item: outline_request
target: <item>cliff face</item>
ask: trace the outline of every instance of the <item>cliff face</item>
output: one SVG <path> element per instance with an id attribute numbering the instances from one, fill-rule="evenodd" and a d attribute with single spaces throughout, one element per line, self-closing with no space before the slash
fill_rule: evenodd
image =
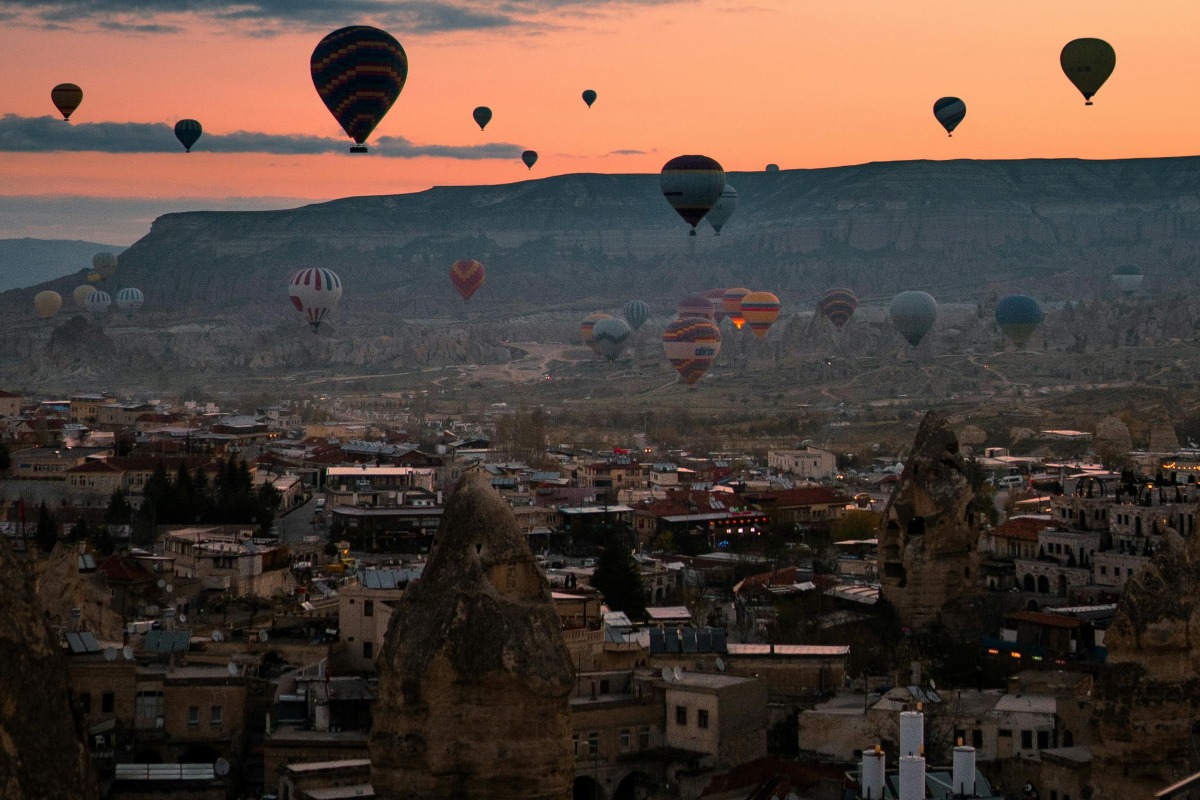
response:
<path id="1" fill-rule="evenodd" d="M 505 800 L 563 800 L 570 796 L 574 772 L 568 700 L 575 676 L 548 585 L 518 529 L 511 510 L 484 479 L 470 475 L 459 482 L 448 501 L 428 565 L 420 581 L 411 585 L 397 605 L 379 663 L 380 684 L 371 737 L 372 784 L 381 797 L 411 800 L 442 798 Z"/>
<path id="2" fill-rule="evenodd" d="M 1109 651 L 1109 664 L 1097 682 L 1095 691 L 1093 781 L 1096 797 L 1105 800 L 1141 795 L 1145 797 L 1194 771 L 1191 760 L 1195 739 L 1194 727 L 1200 722 L 1200 536 L 1184 541 L 1174 530 L 1168 530 L 1153 561 L 1130 579 L 1104 641 Z"/>
<path id="3" fill-rule="evenodd" d="M 929 412 L 919 427 L 911 454 L 885 512 L 879 537 L 882 594 L 896 609 L 901 620 L 907 625 L 926 626 L 940 619 L 959 631 L 977 626 L 979 591 L 977 585 L 978 559 L 977 543 L 979 531 L 971 505 L 974 496 L 955 434 L 942 414 Z"/>
<path id="4" fill-rule="evenodd" d="M 66 670 L 62 654 L 45 623 L 43 611 L 27 574 L 27 566 L 15 560 L 5 537 L 0 537 L 0 654 L 0 796 L 8 800 L 43 800 L 48 797 L 90 800 L 98 795 L 90 761 L 69 707 Z"/>

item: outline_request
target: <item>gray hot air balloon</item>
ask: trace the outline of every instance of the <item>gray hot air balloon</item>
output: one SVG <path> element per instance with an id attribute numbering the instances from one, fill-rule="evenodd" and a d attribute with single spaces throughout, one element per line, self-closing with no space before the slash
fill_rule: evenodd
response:
<path id="1" fill-rule="evenodd" d="M 724 172 L 720 164 L 713 159 L 702 155 L 684 155 L 672 159 L 665 164 L 660 173 L 660 184 L 664 197 L 691 228 L 690 235 L 696 235 L 695 228 L 718 200 L 724 185 Z"/>
<path id="2" fill-rule="evenodd" d="M 723 227 L 732 216 L 736 207 L 738 195 L 736 190 L 730 185 L 726 183 L 717 201 L 705 217 L 719 237 Z"/>
<path id="3" fill-rule="evenodd" d="M 610 361 L 614 360 L 619 357 L 632 333 L 630 326 L 624 320 L 613 317 L 607 317 L 596 322 L 592 330 L 592 346 L 601 355 Z"/>
<path id="4" fill-rule="evenodd" d="M 937 315 L 937 302 L 930 294 L 920 291 L 906 291 L 895 295 L 890 306 L 890 316 L 895 327 L 913 348 L 917 346 L 934 323 Z"/>

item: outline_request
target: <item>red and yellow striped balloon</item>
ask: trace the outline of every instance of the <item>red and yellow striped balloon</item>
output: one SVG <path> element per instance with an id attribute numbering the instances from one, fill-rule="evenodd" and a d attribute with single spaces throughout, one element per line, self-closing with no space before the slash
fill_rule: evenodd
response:
<path id="1" fill-rule="evenodd" d="M 777 296 L 772 293 L 759 291 L 746 294 L 741 301 L 741 311 L 754 334 L 759 339 L 764 338 L 772 323 L 780 316 L 780 302 Z"/>
<path id="2" fill-rule="evenodd" d="M 473 259 L 462 259 L 454 262 L 449 273 L 452 282 L 458 292 L 466 303 L 476 291 L 484 282 L 486 275 L 486 271 L 482 263 Z"/>
<path id="3" fill-rule="evenodd" d="M 745 288 L 738 287 L 728 289 L 724 292 L 721 303 L 726 317 L 730 319 L 737 330 L 741 330 L 745 322 L 745 318 L 742 311 L 741 303 L 743 298 L 751 292 Z"/>

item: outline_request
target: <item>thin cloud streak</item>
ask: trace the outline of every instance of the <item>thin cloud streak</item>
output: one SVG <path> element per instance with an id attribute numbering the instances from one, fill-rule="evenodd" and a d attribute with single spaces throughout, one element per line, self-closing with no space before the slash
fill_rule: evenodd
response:
<path id="1" fill-rule="evenodd" d="M 0 152 L 99 152 L 117 154 L 152 153 L 182 153 L 182 147 L 175 138 L 172 127 L 164 123 L 125 122 L 67 123 L 49 116 L 32 118 L 9 114 L 0 118 Z M 204 133 L 192 152 L 233 153 L 266 153 L 280 155 L 310 155 L 347 152 L 349 139 L 298 135 L 284 135 L 237 131 L 225 134 Z M 432 144 L 415 144 L 403 137 L 381 137 L 374 144 L 371 152 L 383 157 L 407 159 L 427 157 L 466 160 L 510 159 L 519 156 L 522 148 L 516 144 L 496 143 L 464 146 Z"/>

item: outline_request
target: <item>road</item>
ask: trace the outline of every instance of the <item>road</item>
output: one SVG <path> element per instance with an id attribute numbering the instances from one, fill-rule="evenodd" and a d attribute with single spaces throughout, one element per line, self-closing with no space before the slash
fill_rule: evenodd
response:
<path id="1" fill-rule="evenodd" d="M 326 527 L 313 524 L 313 519 L 316 512 L 316 494 L 307 503 L 293 510 L 289 513 L 279 518 L 278 523 L 280 540 L 282 544 L 293 549 L 305 549 L 305 538 L 316 535 L 320 537 L 320 541 L 316 544 L 315 548 L 323 547 L 327 532 Z"/>

